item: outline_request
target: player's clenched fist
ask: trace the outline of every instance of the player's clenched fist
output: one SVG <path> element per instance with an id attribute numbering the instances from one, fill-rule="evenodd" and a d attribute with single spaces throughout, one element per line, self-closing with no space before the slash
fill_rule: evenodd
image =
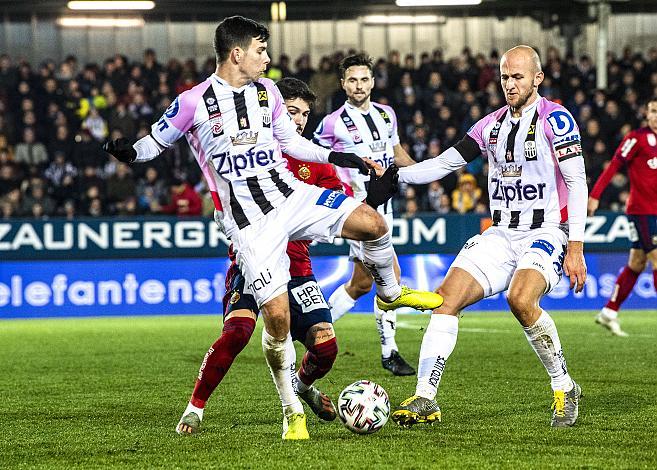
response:
<path id="1" fill-rule="evenodd" d="M 112 155 L 118 160 L 127 163 L 131 163 L 135 161 L 137 155 L 136 151 L 126 138 L 120 138 L 118 139 L 110 140 L 103 145 L 103 150 Z"/>

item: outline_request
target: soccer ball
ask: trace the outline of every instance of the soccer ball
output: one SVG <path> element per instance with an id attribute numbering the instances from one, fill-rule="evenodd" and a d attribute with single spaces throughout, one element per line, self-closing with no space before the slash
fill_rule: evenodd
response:
<path id="1" fill-rule="evenodd" d="M 388 396 L 386 392 L 380 385 L 368 380 L 360 380 L 351 384 L 344 389 L 339 396 L 337 405 L 337 409 L 340 419 L 347 429 L 355 433 L 362 434 L 371 434 L 381 429 L 387 423 L 390 413 L 390 404 Z"/>

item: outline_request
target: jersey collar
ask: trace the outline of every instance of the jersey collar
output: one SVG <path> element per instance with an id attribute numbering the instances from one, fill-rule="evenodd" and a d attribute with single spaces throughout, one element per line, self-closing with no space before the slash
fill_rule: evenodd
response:
<path id="1" fill-rule="evenodd" d="M 253 82 L 246 84 L 239 88 L 236 88 L 232 86 L 225 80 L 214 73 L 211 74 L 211 79 L 215 80 L 216 82 L 222 86 L 229 88 L 232 90 L 239 92 L 243 90 L 253 84 Z"/>
<path id="2" fill-rule="evenodd" d="M 373 106 L 371 100 L 369 104 L 369 109 L 366 111 L 360 110 L 362 109 L 357 108 L 353 105 L 347 100 L 346 100 L 344 106 L 349 109 L 353 110 L 362 114 L 369 114 Z"/>

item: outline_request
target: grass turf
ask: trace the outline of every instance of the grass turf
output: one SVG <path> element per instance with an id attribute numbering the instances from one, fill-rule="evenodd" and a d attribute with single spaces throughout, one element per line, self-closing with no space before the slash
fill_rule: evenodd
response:
<path id="1" fill-rule="evenodd" d="M 181 439 L 173 430 L 189 397 L 201 358 L 221 329 L 217 318 L 207 316 L 8 321 L 0 322 L 0 467 L 87 468 L 127 467 L 134 468 L 429 468 L 657 468 L 657 317 L 653 312 L 625 311 L 622 316 L 623 327 L 632 335 L 628 338 L 614 338 L 593 322 L 593 313 L 554 313 L 571 373 L 585 391 L 577 427 L 553 431 L 549 426 L 551 393 L 545 371 L 529 347 L 519 326 L 509 313 L 468 313 L 461 321 L 458 345 L 447 366 L 438 399 L 443 411 L 443 424 L 402 429 L 390 422 L 377 434 L 366 436 L 353 435 L 338 423 L 323 423 L 309 415 L 310 442 L 281 442 L 281 409 L 260 348 L 259 329 L 211 399 L 206 410 L 202 435 Z M 393 406 L 414 392 L 415 377 L 393 377 L 381 368 L 378 340 L 372 315 L 348 315 L 337 323 L 340 351 L 334 369 L 318 386 L 336 399 L 343 386 L 364 377 L 380 383 L 389 393 Z M 397 339 L 402 354 L 415 365 L 427 316 L 400 314 Z"/>

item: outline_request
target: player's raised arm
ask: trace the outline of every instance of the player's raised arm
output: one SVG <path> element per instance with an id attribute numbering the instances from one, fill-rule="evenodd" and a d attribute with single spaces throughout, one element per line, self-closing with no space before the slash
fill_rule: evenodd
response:
<path id="1" fill-rule="evenodd" d="M 333 151 L 316 144 L 306 139 L 297 133 L 296 126 L 285 108 L 283 99 L 279 91 L 272 91 L 275 103 L 273 114 L 273 131 L 275 138 L 279 141 L 282 151 L 295 158 L 305 161 L 323 163 L 332 163 L 340 167 L 353 168 L 357 168 L 363 174 L 368 174 L 368 168 L 364 161 L 357 154 Z"/>
<path id="2" fill-rule="evenodd" d="M 196 106 L 203 93 L 210 85 L 208 80 L 189 90 L 184 92 L 174 100 L 157 122 L 152 125 L 151 133 L 141 138 L 135 144 L 130 145 L 127 139 L 123 138 L 112 140 L 103 145 L 103 149 L 119 160 L 127 163 L 151 161 L 172 145 L 192 127 Z"/>
<path id="3" fill-rule="evenodd" d="M 461 168 L 481 154 L 480 146 L 474 138 L 468 133 L 463 139 L 436 157 L 399 169 L 399 181 L 412 184 L 427 184 L 440 179 Z"/>

